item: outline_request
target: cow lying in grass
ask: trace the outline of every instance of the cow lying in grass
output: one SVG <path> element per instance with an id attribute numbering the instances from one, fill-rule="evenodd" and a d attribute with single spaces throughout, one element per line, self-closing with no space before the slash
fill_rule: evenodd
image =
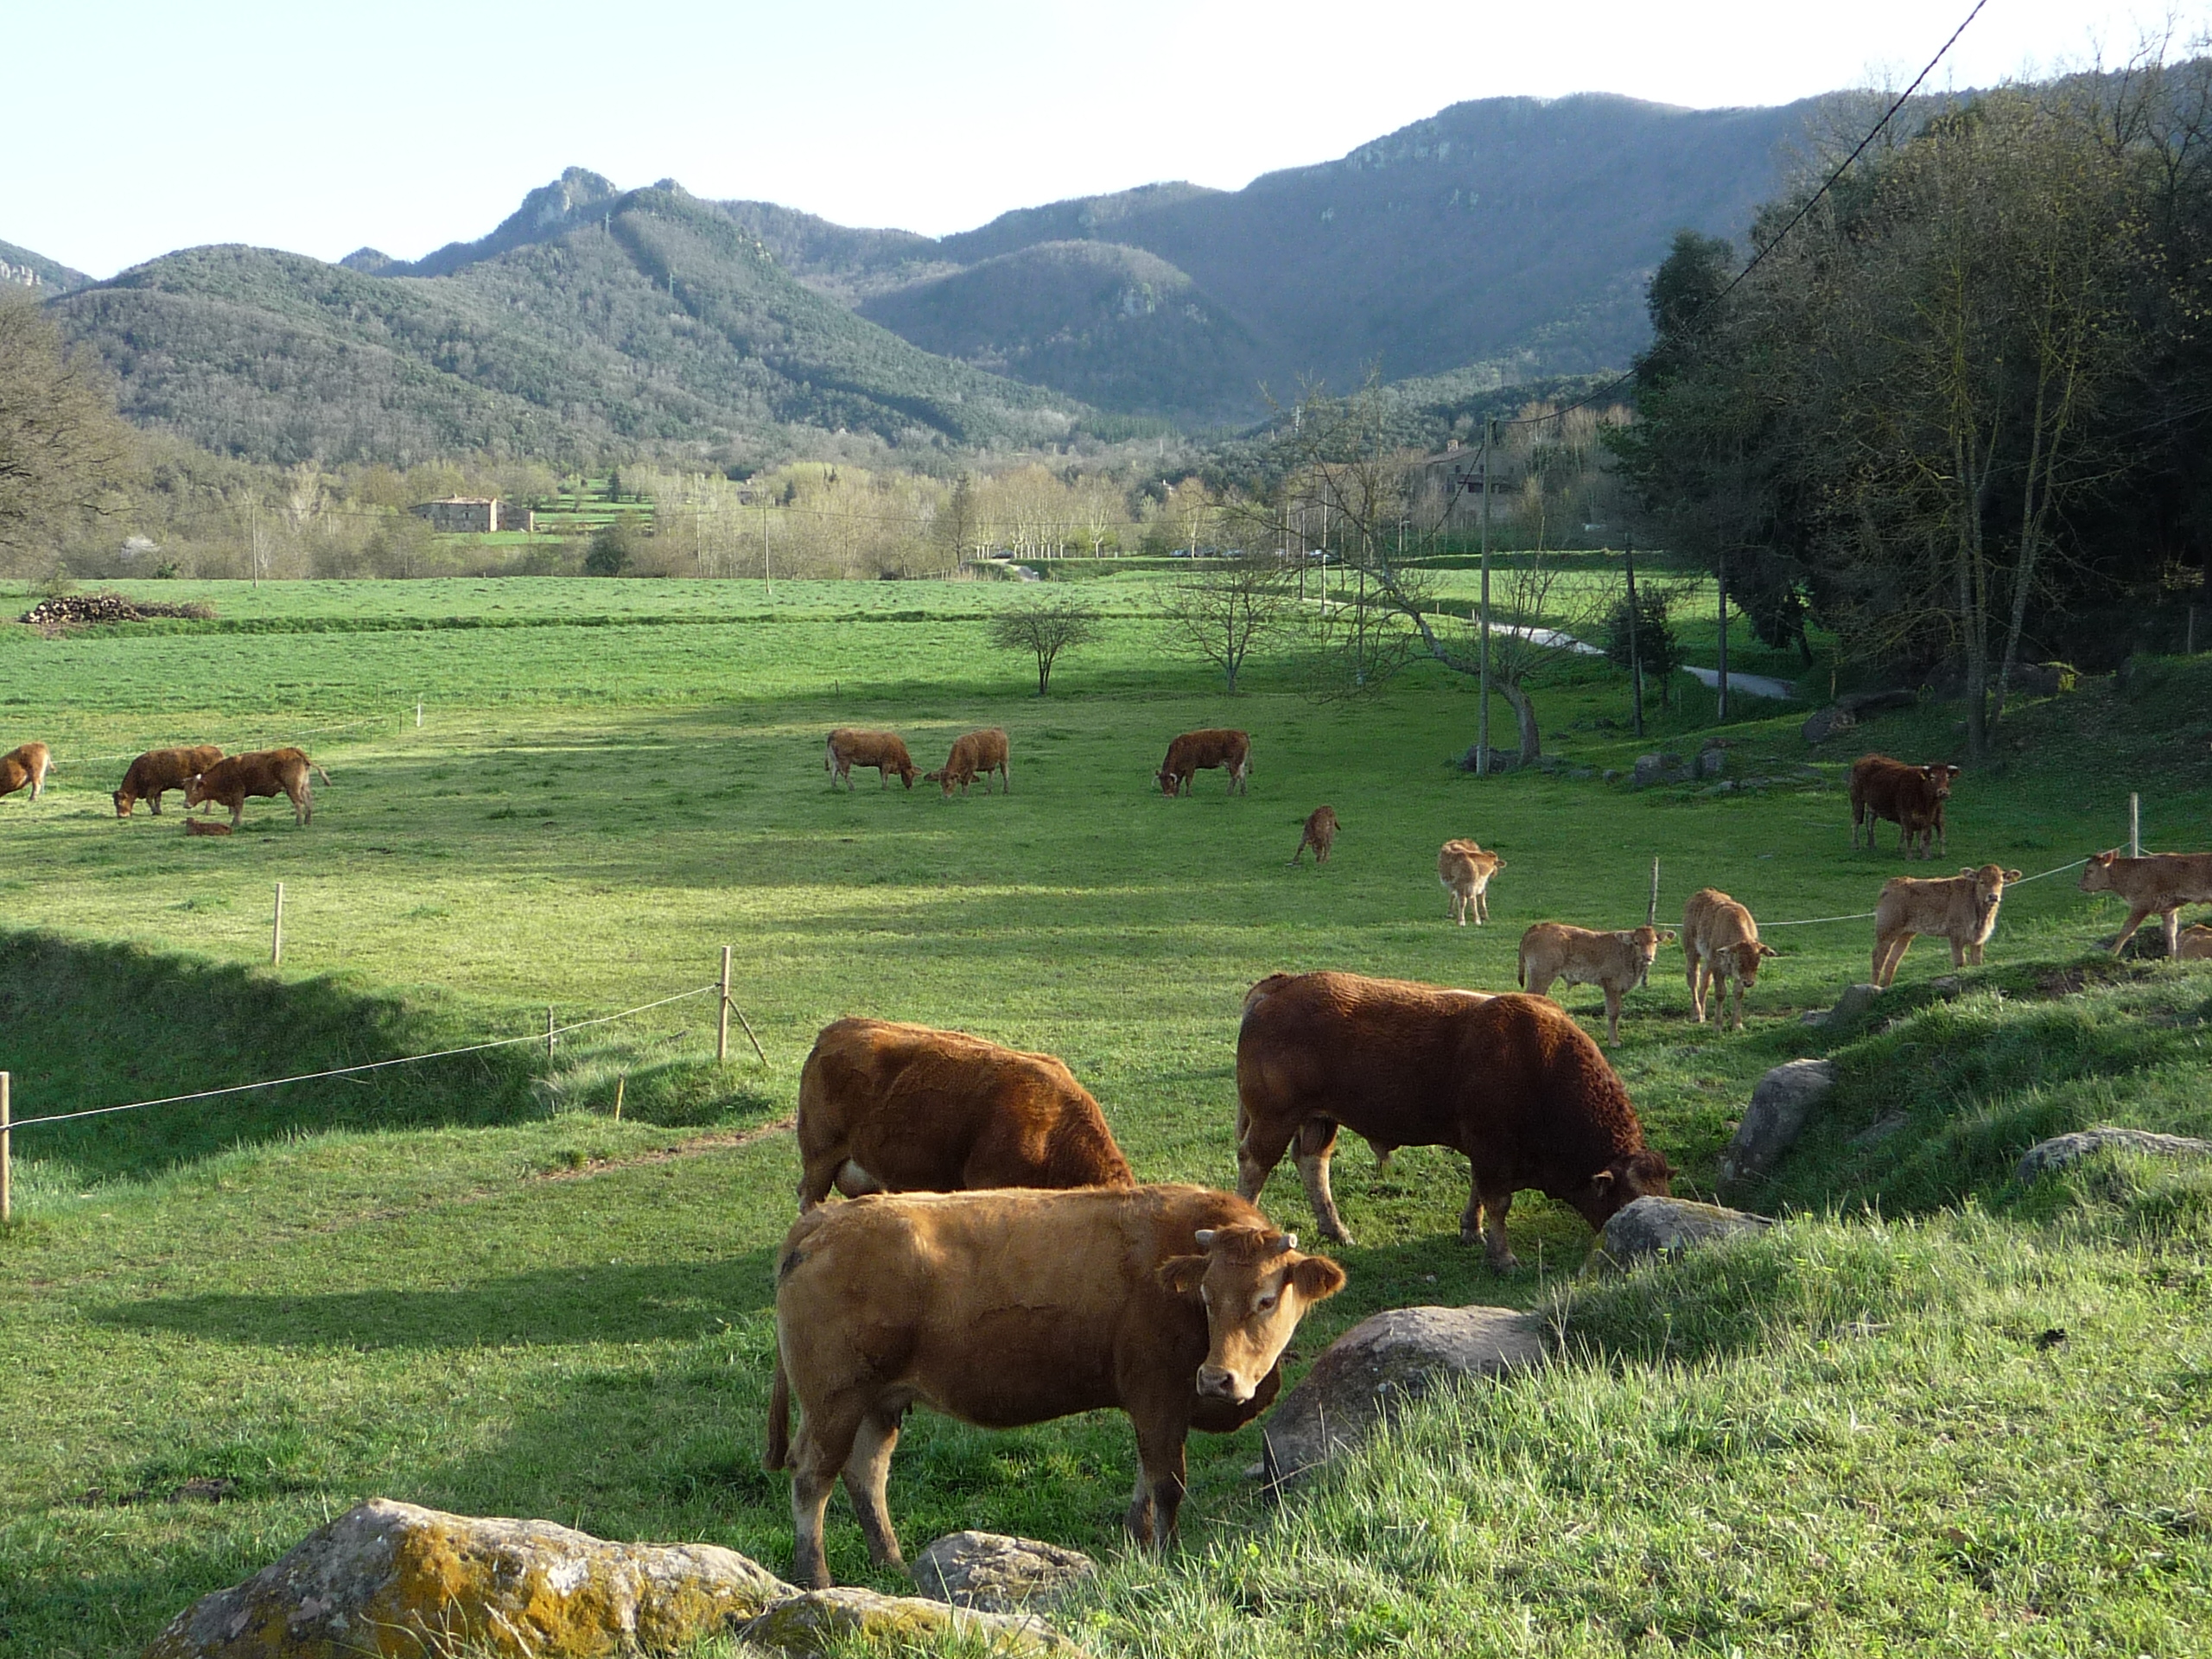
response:
<path id="1" fill-rule="evenodd" d="M 1555 980 L 1569 984 L 1596 984 L 1605 995 L 1609 1043 L 1618 1046 L 1619 1015 L 1625 991 L 1644 983 L 1661 945 L 1673 943 L 1677 935 L 1646 925 L 1631 930 L 1597 931 L 1548 921 L 1526 930 L 1519 947 L 1517 982 L 1533 995 L 1544 995 Z"/>
<path id="2" fill-rule="evenodd" d="M 187 780 L 184 787 L 187 808 L 213 801 L 231 809 L 232 828 L 241 823 L 244 803 L 248 798 L 286 796 L 295 807 L 296 824 L 305 825 L 312 821 L 312 801 L 309 772 L 320 775 L 327 785 L 329 774 L 297 747 L 284 747 L 226 757 Z"/>
<path id="3" fill-rule="evenodd" d="M 1484 850 L 1474 841 L 1454 839 L 1443 843 L 1438 858 L 1438 879 L 1447 893 L 1450 912 L 1459 925 L 1465 926 L 1471 911 L 1478 926 L 1487 924 L 1486 887 L 1489 881 L 1506 863 L 1497 853 Z"/>
<path id="4" fill-rule="evenodd" d="M 118 818 L 129 817 L 137 801 L 148 800 L 154 816 L 161 816 L 162 797 L 168 790 L 184 790 L 192 777 L 205 772 L 224 757 L 219 746 L 206 745 L 149 750 L 134 760 L 111 797 Z"/>
<path id="5" fill-rule="evenodd" d="M 2177 955 L 2178 912 L 2185 904 L 2212 903 L 2212 853 L 2154 855 L 2133 858 L 2121 857 L 2115 849 L 2089 857 L 2078 885 L 2082 893 L 2112 892 L 2127 901 L 2130 910 L 2128 920 L 2110 947 L 2116 957 L 2145 919 L 2155 913 L 2161 916 L 2168 956 Z"/>
<path id="6" fill-rule="evenodd" d="M 0 797 L 29 787 L 32 801 L 36 802 L 42 793 L 44 781 L 52 764 L 48 747 L 41 741 L 28 741 L 0 758 Z"/>
<path id="7" fill-rule="evenodd" d="M 777 1268 L 777 1342 L 763 1465 L 791 1470 L 795 1580 L 812 1588 L 830 1585 L 821 1530 L 831 1484 L 842 1475 L 876 1565 L 904 1567 L 887 1503 L 887 1474 L 904 1413 L 915 1403 L 983 1427 L 1014 1427 L 1109 1407 L 1127 1412 L 1136 1434 L 1140 1471 L 1126 1525 L 1140 1544 L 1173 1540 L 1185 1487 L 1185 1442 L 1191 1428 L 1230 1433 L 1264 1408 L 1281 1357 L 1306 1310 L 1343 1287 L 1344 1271 L 1328 1259 L 1304 1255 L 1246 1201 L 1193 1185 L 1014 1192 L 871 1197 L 805 1214 L 788 1231 Z M 794 1398 L 800 1410 L 797 1434 L 788 1422 Z"/>
<path id="8" fill-rule="evenodd" d="M 1004 781 L 1006 792 L 1010 792 L 1009 745 L 1006 731 L 994 728 L 967 733 L 956 741 L 943 769 L 924 774 L 924 781 L 941 783 L 944 795 L 949 799 L 957 784 L 963 795 L 978 775 L 982 776 L 989 794 L 991 772 L 997 772 Z"/>
<path id="9" fill-rule="evenodd" d="M 1681 938 L 1686 955 L 1686 969 L 1694 1017 L 1699 1023 L 1706 1022 L 1708 994 L 1716 985 L 1720 988 L 1716 1019 L 1725 1024 L 1732 991 L 1734 1030 L 1743 1029 L 1743 1007 L 1749 990 L 1755 984 L 1761 960 L 1780 954 L 1758 940 L 1757 923 L 1747 908 L 1717 889 L 1706 888 L 1694 894 L 1687 903 Z"/>
<path id="10" fill-rule="evenodd" d="M 894 734 L 840 728 L 829 734 L 825 753 L 825 769 L 830 772 L 833 789 L 839 781 L 844 782 L 849 791 L 853 786 L 849 774 L 854 766 L 874 767 L 879 770 L 880 787 L 887 786 L 890 775 L 899 774 L 905 787 L 911 790 L 918 772 L 902 740 Z"/>
<path id="11" fill-rule="evenodd" d="M 1939 879 L 1891 878 L 1882 889 L 1875 918 L 1876 940 L 1872 953 L 1872 982 L 1877 988 L 1888 988 L 1915 937 L 1924 935 L 1948 939 L 1954 968 L 1982 963 L 1984 948 L 1994 928 L 2005 885 L 2020 880 L 2022 873 L 1992 864 L 1962 868 L 1956 877 Z"/>

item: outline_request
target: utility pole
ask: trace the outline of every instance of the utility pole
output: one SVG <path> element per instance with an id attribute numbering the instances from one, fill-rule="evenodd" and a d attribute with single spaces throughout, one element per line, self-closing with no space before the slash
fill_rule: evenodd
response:
<path id="1" fill-rule="evenodd" d="M 1644 734 L 1640 656 L 1638 636 L 1639 613 L 1636 588 L 1632 535 L 1625 537 L 1628 623 L 1630 661 L 1633 735 L 1641 740 Z"/>
<path id="2" fill-rule="evenodd" d="M 763 524 L 763 575 L 766 597 L 772 601 L 772 582 L 770 563 L 770 536 L 768 504 L 764 497 L 762 504 Z"/>
<path id="3" fill-rule="evenodd" d="M 1486 419 L 1480 466 L 1480 482 L 1483 493 L 1480 539 L 1479 694 L 1477 775 L 1487 776 L 1491 756 L 1490 715 L 1491 664 L 1490 635 L 1491 616 L 1490 543 L 1491 481 L 1488 473 L 1495 444 L 1497 423 L 1494 416 Z"/>
<path id="4" fill-rule="evenodd" d="M 1729 675 L 1728 660 L 1729 624 L 1726 555 L 1725 550 L 1719 556 L 1717 568 L 1719 594 L 1719 648 L 1717 684 L 1717 716 L 1723 722 L 1729 719 Z"/>

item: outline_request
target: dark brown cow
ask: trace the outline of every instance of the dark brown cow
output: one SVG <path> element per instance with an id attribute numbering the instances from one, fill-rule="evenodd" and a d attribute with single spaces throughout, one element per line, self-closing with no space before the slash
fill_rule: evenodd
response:
<path id="1" fill-rule="evenodd" d="M 894 734 L 840 728 L 829 734 L 825 753 L 825 770 L 830 772 L 833 789 L 841 779 L 849 791 L 853 786 L 849 774 L 854 766 L 874 767 L 879 770 L 880 786 L 887 786 L 888 779 L 894 772 L 901 778 L 904 786 L 911 791 L 918 772 L 902 740 Z"/>
<path id="2" fill-rule="evenodd" d="M 1867 849 L 1872 850 L 1875 822 L 1885 820 L 1899 823 L 1899 851 L 1908 856 L 1932 857 L 1936 846 L 1948 852 L 1942 810 L 1960 767 L 1947 764 L 1910 765 L 1883 755 L 1869 754 L 1854 762 L 1848 782 L 1853 818 L 1853 848 L 1857 849 L 1862 823 L 1866 830 Z"/>
<path id="3" fill-rule="evenodd" d="M 224 755 L 218 745 L 149 750 L 134 760 L 112 798 L 118 818 L 130 817 L 137 800 L 148 800 L 154 816 L 161 816 L 162 798 L 168 790 L 184 790 L 190 779 L 215 765 Z"/>
<path id="4" fill-rule="evenodd" d="M 995 770 L 1001 776 L 1006 791 L 1010 793 L 1009 744 L 1006 731 L 994 728 L 967 733 L 956 741 L 944 768 L 924 775 L 924 781 L 941 783 L 944 795 L 949 799 L 957 783 L 963 795 L 978 775 L 982 776 L 988 795 L 990 791 L 990 775 Z"/>
<path id="5" fill-rule="evenodd" d="M 1317 868 L 1328 861 L 1338 828 L 1337 816 L 1331 806 L 1325 804 L 1317 808 L 1304 823 L 1300 843 L 1290 863 L 1295 867 L 1309 845 L 1313 850 Z"/>
<path id="6" fill-rule="evenodd" d="M 1328 1163 L 1340 1124 L 1382 1150 L 1411 1144 L 1449 1147 L 1470 1159 L 1471 1191 L 1460 1226 L 1465 1241 L 1485 1235 L 1490 1263 L 1502 1271 L 1516 1264 L 1507 1243 L 1506 1218 L 1514 1192 L 1532 1186 L 1573 1205 L 1596 1228 L 1637 1196 L 1668 1193 L 1672 1173 L 1664 1157 L 1648 1148 L 1629 1094 L 1592 1039 L 1553 1003 L 1524 995 L 1491 995 L 1328 971 L 1269 976 L 1246 997 L 1237 1052 L 1239 1192 L 1254 1199 L 1294 1139 L 1297 1166 L 1325 1236 L 1351 1243 L 1331 1193 Z"/>
<path id="7" fill-rule="evenodd" d="M 241 823 L 245 801 L 249 798 L 285 795 L 295 807 L 296 824 L 305 825 L 312 821 L 312 801 L 309 772 L 321 775 L 327 785 L 331 780 L 327 772 L 295 747 L 228 756 L 187 780 L 184 787 L 187 808 L 213 801 L 230 808 L 233 829 Z"/>
<path id="8" fill-rule="evenodd" d="M 1344 1270 L 1329 1259 L 1304 1255 L 1246 1201 L 1193 1185 L 870 1197 L 807 1213 L 791 1228 L 778 1264 L 777 1339 L 764 1465 L 793 1471 L 794 1578 L 814 1588 L 830 1584 L 821 1533 L 830 1489 L 841 1472 L 877 1566 L 904 1565 L 886 1502 L 887 1473 L 904 1411 L 915 1403 L 984 1427 L 1014 1427 L 1109 1407 L 1127 1412 L 1136 1434 L 1141 1470 L 1126 1522 L 1140 1543 L 1173 1540 L 1185 1491 L 1187 1431 L 1237 1427 L 1262 1408 L 1270 1379 L 1306 1309 L 1342 1288 Z M 801 1410 L 796 1437 L 788 1429 L 791 1398 Z"/>
<path id="9" fill-rule="evenodd" d="M 0 758 L 0 797 L 29 787 L 34 803 L 41 798 L 46 776 L 52 765 L 50 752 L 46 743 L 35 741 L 24 743 Z"/>
<path id="10" fill-rule="evenodd" d="M 846 1018 L 823 1027 L 801 1072 L 796 1130 L 802 1166 L 798 1192 L 802 1214 L 820 1205 L 834 1186 L 849 1198 L 868 1192 L 1017 1187 L 1128 1186 L 1134 1178 L 1095 1100 L 1055 1056 L 1015 1051 L 964 1033 L 861 1018 Z"/>
<path id="11" fill-rule="evenodd" d="M 2127 900 L 2130 913 L 2126 924 L 2113 942 L 2111 950 L 2116 957 L 2144 920 L 2154 913 L 2161 916 L 2169 957 L 2177 953 L 2179 910 L 2191 903 L 2212 903 L 2212 853 L 2164 854 L 2124 858 L 2116 849 L 2093 855 L 2088 860 L 2078 885 L 2084 893 L 2109 892 Z"/>
<path id="12" fill-rule="evenodd" d="M 1162 765 L 1154 776 L 1165 795 L 1188 794 L 1197 770 L 1227 768 L 1230 792 L 1248 792 L 1249 736 L 1244 731 L 1223 728 L 1210 728 L 1185 733 L 1173 739 Z"/>

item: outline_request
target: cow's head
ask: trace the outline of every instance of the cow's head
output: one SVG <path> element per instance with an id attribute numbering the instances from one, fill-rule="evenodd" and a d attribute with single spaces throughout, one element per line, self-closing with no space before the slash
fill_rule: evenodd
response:
<path id="1" fill-rule="evenodd" d="M 202 773 L 195 773 L 187 779 L 183 786 L 187 807 L 198 806 L 208 799 Z"/>
<path id="2" fill-rule="evenodd" d="M 1638 966 L 1638 983 L 1644 983 L 1655 962 L 1659 947 L 1675 942 L 1677 935 L 1671 930 L 1662 931 L 1648 924 L 1620 935 L 1635 953 Z"/>
<path id="3" fill-rule="evenodd" d="M 2079 890 L 2085 892 L 2113 891 L 2113 874 L 2118 854 L 2117 849 L 2089 856 L 2079 882 Z"/>
<path id="4" fill-rule="evenodd" d="M 1746 941 L 1719 948 L 1714 954 L 1725 971 L 1748 989 L 1755 986 L 1760 963 L 1765 958 L 1778 956 L 1778 951 L 1760 941 Z"/>
<path id="5" fill-rule="evenodd" d="M 121 818 L 130 817 L 137 797 L 126 790 L 118 789 L 111 793 L 117 817 Z"/>
<path id="6" fill-rule="evenodd" d="M 913 786 L 918 774 L 917 770 L 911 763 L 902 761 L 897 766 L 896 769 L 900 776 L 905 788 L 910 791 Z"/>
<path id="7" fill-rule="evenodd" d="M 1208 1354 L 1196 1373 L 1195 1388 L 1202 1397 L 1240 1402 L 1249 1401 L 1279 1359 L 1306 1308 L 1336 1294 L 1345 1284 L 1345 1271 L 1332 1260 L 1299 1253 L 1296 1236 L 1262 1226 L 1241 1225 L 1197 1230 L 1194 1238 L 1202 1254 L 1172 1258 L 1158 1268 L 1160 1281 L 1170 1292 L 1203 1303 L 1209 1330 Z"/>
<path id="8" fill-rule="evenodd" d="M 922 774 L 923 782 L 941 783 L 944 796 L 949 799 L 953 791 L 953 784 L 950 768 L 947 767 Z"/>
<path id="9" fill-rule="evenodd" d="M 1643 1196 L 1671 1196 L 1672 1169 L 1662 1153 L 1644 1147 L 1616 1159 L 1605 1167 L 1594 1173 L 1582 1190 L 1569 1196 L 1569 1201 L 1581 1212 L 1594 1230 L 1601 1230 L 1612 1215 Z"/>
<path id="10" fill-rule="evenodd" d="M 1933 787 L 1936 799 L 1948 799 L 1952 782 L 1962 769 L 1957 766 L 1947 764 L 1929 764 L 1918 768 Z"/>
<path id="11" fill-rule="evenodd" d="M 1960 875 L 1974 880 L 1977 912 L 1985 916 L 1997 905 L 2006 885 L 2022 880 L 2022 873 L 2016 869 L 2008 871 L 1993 863 L 1978 867 L 1961 867 Z"/>
<path id="12" fill-rule="evenodd" d="M 1155 780 L 1164 794 L 1173 796 L 1176 792 L 1178 782 L 1177 776 L 1164 766 L 1155 772 Z"/>

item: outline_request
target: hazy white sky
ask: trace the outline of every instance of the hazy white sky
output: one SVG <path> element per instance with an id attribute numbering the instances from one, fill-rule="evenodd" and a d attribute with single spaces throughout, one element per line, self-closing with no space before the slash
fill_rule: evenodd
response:
<path id="1" fill-rule="evenodd" d="M 99 276 L 194 243 L 245 241 L 334 258 L 365 243 L 404 258 L 488 231 L 529 190 L 575 163 L 632 187 L 671 175 L 699 195 L 772 199 L 840 221 L 947 233 L 1014 207 L 1174 177 L 1234 188 L 1262 171 L 1324 160 L 1463 99 L 1605 91 L 1692 106 L 1779 103 L 1844 86 L 1909 79 L 1967 13 L 1973 0 L 1866 0 L 1827 7 L 1772 0 L 1583 0 L 1512 9 L 1393 0 L 1127 0 L 1078 6 L 1019 0 L 760 4 L 749 0 L 632 0 L 629 5 L 401 0 L 350 5 L 220 0 L 35 5 L 18 0 L 6 29 L 8 162 L 0 182 L 0 237 Z M 1991 0 L 1937 78 L 1957 87 L 2127 56 L 2150 26 L 2186 40 L 2212 22 L 2212 0 Z"/>

